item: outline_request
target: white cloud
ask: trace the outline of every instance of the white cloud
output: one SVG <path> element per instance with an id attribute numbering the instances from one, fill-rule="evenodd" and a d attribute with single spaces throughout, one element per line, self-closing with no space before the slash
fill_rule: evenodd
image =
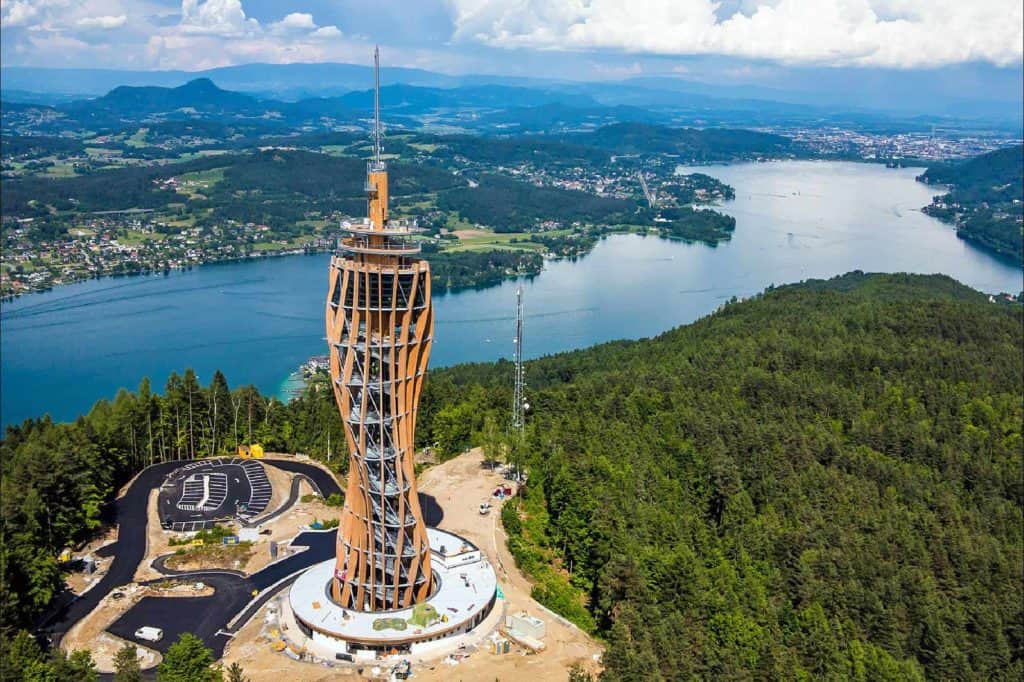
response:
<path id="1" fill-rule="evenodd" d="M 287 15 L 279 21 L 271 24 L 271 29 L 277 32 L 312 31 L 318 27 L 315 23 L 311 14 L 307 13 L 295 12 Z"/>
<path id="2" fill-rule="evenodd" d="M 38 15 L 38 9 L 33 3 L 28 0 L 4 0 L 0 6 L 0 23 L 4 28 L 22 26 L 27 24 Z"/>
<path id="3" fill-rule="evenodd" d="M 1004 65 L 1018 64 L 1024 56 L 1024 4 L 1017 0 L 766 0 L 725 4 L 715 0 L 552 0 L 446 0 L 452 9 L 455 38 L 499 47 L 562 50 L 620 50 L 628 52 L 670 55 L 716 54 L 793 63 L 909 68 L 978 61 Z"/>
<path id="4" fill-rule="evenodd" d="M 127 22 L 127 16 L 122 14 L 116 16 L 110 15 L 106 16 L 88 17 L 84 17 L 77 20 L 76 26 L 87 29 L 100 29 L 107 30 L 121 27 Z"/>
<path id="5" fill-rule="evenodd" d="M 323 26 L 318 28 L 310 34 L 311 38 L 324 40 L 340 38 L 342 35 L 340 29 L 333 25 L 326 26 Z"/>
<path id="6" fill-rule="evenodd" d="M 246 17 L 240 0 L 206 0 L 202 3 L 198 0 L 181 0 L 181 20 L 179 27 L 183 32 L 194 34 L 217 35 L 227 37 L 238 36 L 259 30 L 260 26 L 257 21 Z"/>
<path id="7" fill-rule="evenodd" d="M 328 40 L 340 38 L 343 33 L 335 26 L 318 26 L 311 14 L 303 12 L 291 12 L 278 21 L 262 24 L 246 16 L 239 0 L 209 0 L 201 4 L 194 0 L 182 0 L 181 22 L 177 25 L 165 28 L 147 38 L 145 53 L 148 61 L 162 68 L 203 68 L 256 61 L 281 63 L 337 59 L 342 52 L 351 48 Z"/>

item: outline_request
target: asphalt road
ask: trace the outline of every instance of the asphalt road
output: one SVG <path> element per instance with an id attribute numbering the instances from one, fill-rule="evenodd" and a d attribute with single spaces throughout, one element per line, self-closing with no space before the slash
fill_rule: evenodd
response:
<path id="1" fill-rule="evenodd" d="M 107 630 L 124 639 L 164 652 L 186 631 L 195 634 L 220 658 L 233 632 L 242 626 L 270 596 L 293 580 L 303 569 L 335 556 L 337 530 L 301 532 L 292 542 L 292 546 L 306 546 L 305 550 L 278 561 L 247 577 L 230 571 L 173 572 L 156 561 L 153 565 L 162 573 L 210 585 L 216 592 L 206 597 L 144 597 L 110 626 Z M 136 569 L 145 556 L 147 540 L 146 520 L 149 491 L 161 484 L 166 475 L 185 462 L 177 461 L 155 465 L 146 469 L 133 481 L 124 495 L 114 502 L 113 518 L 119 527 L 118 541 L 104 549 L 103 556 L 114 556 L 107 574 L 83 596 L 65 605 L 39 629 L 55 643 L 79 620 L 92 611 L 107 594 L 117 588 L 131 583 Z M 309 478 L 323 497 L 342 491 L 333 475 L 314 465 L 299 462 L 269 459 L 262 463 Z M 443 518 L 441 507 L 432 496 L 420 494 L 420 503 L 427 525 L 437 526 Z M 153 643 L 135 638 L 134 631 L 143 626 L 159 627 L 165 632 L 160 642 Z M 294 481 L 288 503 L 269 516 L 275 516 L 295 502 L 299 481 Z"/>
<path id="2" fill-rule="evenodd" d="M 164 652 L 181 632 L 194 632 L 220 656 L 228 637 L 217 633 L 252 600 L 252 590 L 264 590 L 292 574 L 333 555 L 336 531 L 300 534 L 291 544 L 306 545 L 309 549 L 278 562 L 247 578 L 221 573 L 203 571 L 181 574 L 213 586 L 217 593 L 210 597 L 188 598 L 167 598 L 145 597 L 109 628 L 113 633 L 135 642 L 134 632 L 141 624 L 164 628 L 165 635 L 160 643 L 139 642 Z M 65 603 L 38 628 L 55 643 L 76 623 L 97 607 L 101 600 L 114 589 L 131 583 L 136 569 L 145 556 L 147 541 L 147 509 L 149 492 L 160 485 L 166 475 L 186 462 L 174 461 L 154 465 L 142 471 L 132 482 L 125 493 L 113 503 L 113 519 L 119 526 L 118 540 L 106 548 L 102 555 L 114 557 L 105 576 L 82 596 Z M 308 476 L 325 496 L 341 491 L 333 476 L 314 465 L 280 460 L 264 460 L 265 464 Z"/>
<path id="3" fill-rule="evenodd" d="M 40 630 L 54 641 L 58 640 L 79 620 L 95 609 L 101 600 L 115 588 L 132 582 L 135 571 L 145 554 L 147 539 L 146 525 L 148 496 L 151 489 L 160 485 L 165 476 L 184 462 L 178 461 L 154 465 L 142 471 L 131 484 L 125 494 L 113 503 L 113 521 L 119 525 L 118 540 L 105 548 L 103 556 L 114 556 L 106 575 L 94 586 L 82 596 L 67 603 L 41 625 Z"/>
<path id="4" fill-rule="evenodd" d="M 215 594 L 204 597 L 145 597 L 108 628 L 110 632 L 128 641 L 133 641 L 164 653 L 184 632 L 191 632 L 201 639 L 220 659 L 232 631 L 227 624 L 253 600 L 253 590 L 268 598 L 272 593 L 262 594 L 268 588 L 286 579 L 312 565 L 334 556 L 336 531 L 302 533 L 293 540 L 292 546 L 304 545 L 308 549 L 281 560 L 248 577 L 241 577 L 227 572 L 201 571 L 175 574 L 180 578 L 185 576 L 190 581 L 202 582 L 214 588 Z M 154 643 L 138 639 L 133 634 L 142 626 L 159 627 L 165 632 L 161 641 Z"/>

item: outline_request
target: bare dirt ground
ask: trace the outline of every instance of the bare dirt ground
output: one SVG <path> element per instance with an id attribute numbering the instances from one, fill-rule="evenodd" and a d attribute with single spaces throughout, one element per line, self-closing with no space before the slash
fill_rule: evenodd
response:
<path id="1" fill-rule="evenodd" d="M 76 594 L 81 594 L 101 579 L 109 565 L 111 558 L 94 557 L 97 563 L 97 570 L 91 575 L 82 571 L 71 572 L 66 574 L 65 581 L 69 589 Z M 117 526 L 112 526 L 107 528 L 99 535 L 91 540 L 86 544 L 73 552 L 73 556 L 80 557 L 87 555 L 93 555 L 96 550 L 117 540 Z"/>
<path id="2" fill-rule="evenodd" d="M 567 679 L 568 669 L 577 663 L 592 671 L 599 670 L 595 659 L 603 650 L 600 644 L 574 626 L 550 613 L 530 597 L 532 584 L 515 566 L 514 560 L 506 548 L 506 539 L 500 521 L 500 510 L 504 503 L 489 496 L 498 485 L 511 486 L 498 472 L 491 472 L 485 467 L 482 452 L 475 449 L 452 460 L 426 470 L 421 477 L 418 487 L 422 492 L 433 495 L 444 510 L 444 518 L 440 526 L 469 538 L 487 555 L 498 572 L 498 583 L 505 595 L 507 613 L 512 614 L 524 611 L 546 621 L 545 651 L 525 656 L 514 647 L 511 654 L 494 655 L 482 648 L 454 667 L 438 663 L 433 669 L 417 670 L 416 680 L 529 680 L 542 681 Z M 492 513 L 482 516 L 479 512 L 479 504 L 486 501 L 492 504 Z M 500 601 L 494 608 L 502 608 Z"/>
<path id="3" fill-rule="evenodd" d="M 147 511 L 147 549 L 145 557 L 137 568 L 134 576 L 135 582 L 140 582 L 159 578 L 163 576 L 151 567 L 152 560 L 161 555 L 175 551 L 169 544 L 170 538 L 174 536 L 161 528 L 158 512 L 158 488 L 149 492 Z"/>
<path id="4" fill-rule="evenodd" d="M 290 493 L 293 474 L 273 466 L 264 465 L 264 469 L 269 480 L 272 486 L 272 497 L 265 510 L 260 516 L 276 511 L 287 499 Z"/>
<path id="5" fill-rule="evenodd" d="M 525 611 L 544 620 L 547 625 L 546 650 L 531 656 L 513 646 L 511 654 L 493 655 L 482 645 L 454 667 L 439 661 L 414 665 L 414 679 L 430 681 L 469 680 L 503 681 L 530 680 L 537 682 L 567 679 L 568 669 L 576 663 L 593 672 L 600 670 L 597 660 L 602 651 L 601 645 L 574 626 L 553 615 L 530 598 L 531 583 L 516 568 L 508 551 L 499 519 L 501 503 L 489 495 L 498 484 L 509 485 L 498 472 L 491 472 L 484 467 L 481 451 L 474 450 L 442 464 L 428 468 L 420 477 L 419 490 L 435 497 L 444 512 L 441 527 L 465 536 L 483 551 L 498 571 L 499 584 L 505 596 L 505 603 L 498 601 L 494 610 L 506 609 L 509 614 Z M 267 611 L 276 602 L 272 599 L 236 636 L 228 646 L 223 663 L 239 662 L 253 682 L 278 682 L 285 677 L 315 682 L 356 677 L 355 671 L 338 668 L 330 670 L 308 663 L 294 661 L 270 647 L 276 635 L 275 628 L 267 625 Z M 479 505 L 486 500 L 492 504 L 492 513 L 480 516 Z M 372 664 L 364 667 L 362 679 L 374 679 Z M 385 673 L 390 666 L 385 664 L 380 666 Z"/>

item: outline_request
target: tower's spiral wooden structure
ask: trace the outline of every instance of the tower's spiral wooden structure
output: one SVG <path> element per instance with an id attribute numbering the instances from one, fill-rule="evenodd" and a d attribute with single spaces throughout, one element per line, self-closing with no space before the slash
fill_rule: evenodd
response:
<path id="1" fill-rule="evenodd" d="M 367 611 L 405 608 L 426 599 L 431 594 L 432 578 L 429 547 L 414 480 L 414 432 L 419 398 L 428 361 L 433 330 L 429 264 L 417 257 L 420 247 L 408 239 L 409 226 L 388 220 L 388 173 L 381 156 L 379 106 L 379 57 L 375 50 L 375 109 L 374 154 L 367 171 L 368 219 L 361 224 L 345 228 L 338 254 L 331 259 L 326 315 L 326 326 L 334 393 L 344 424 L 350 456 L 350 475 L 338 537 L 336 566 L 330 590 L 333 600 L 345 608 Z"/>

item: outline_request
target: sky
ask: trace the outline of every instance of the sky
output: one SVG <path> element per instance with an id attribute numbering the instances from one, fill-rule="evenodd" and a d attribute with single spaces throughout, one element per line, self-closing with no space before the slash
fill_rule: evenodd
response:
<path id="1" fill-rule="evenodd" d="M 587 80 L 613 80 L 635 76 L 676 76 L 737 81 L 778 78 L 792 72 L 824 69 L 942 73 L 945 68 L 1020 71 L 1024 50 L 1024 4 L 1019 0 L 0 0 L 0 58 L 5 66 L 96 67 L 145 70 L 160 69 L 199 70 L 219 66 L 259 62 L 370 62 L 373 44 L 379 43 L 387 65 L 417 67 L 449 74 L 479 73 Z"/>

